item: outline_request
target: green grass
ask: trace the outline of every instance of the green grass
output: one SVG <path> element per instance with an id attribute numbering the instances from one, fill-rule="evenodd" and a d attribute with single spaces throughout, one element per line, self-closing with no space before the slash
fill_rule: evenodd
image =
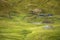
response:
<path id="1" fill-rule="evenodd" d="M 17 0 L 8 0 L 8 2 L 12 4 L 14 7 L 12 8 L 14 12 L 15 11 L 16 11 L 20 14 L 17 16 L 15 16 L 11 19 L 3 17 L 4 18 L 0 18 L 0 40 L 60 40 L 60 18 L 59 20 L 60 16 L 59 14 L 60 12 L 60 7 L 59 3 L 60 5 L 60 0 L 31 0 L 33 1 L 29 0 L 21 0 L 23 1 L 19 3 L 18 4 L 19 0 L 15 1 Z M 34 16 L 30 16 L 33 18 L 26 18 L 30 15 L 28 14 L 31 9 L 35 9 L 36 8 L 41 8 L 42 9 L 44 13 L 50 13 L 55 15 L 51 18 L 48 18 L 48 20 L 54 21 L 54 23 L 49 25 L 53 25 L 53 29 L 47 29 L 49 30 L 45 29 L 44 30 L 44 26 L 48 25 L 43 23 L 42 24 L 38 25 L 37 24 L 33 24 L 33 22 L 40 22 L 46 19 L 44 18 L 46 17 L 38 17 L 34 18 Z M 2 14 L 4 12 L 5 13 L 3 10 Z M 15 2 L 16 5 L 14 5 Z M 33 5 L 28 5 L 31 4 Z M 58 15 L 57 16 L 57 14 L 58 14 Z"/>
<path id="2" fill-rule="evenodd" d="M 42 27 L 46 25 L 46 24 L 37 25 L 30 23 L 25 22 L 25 21 L 18 17 L 13 18 L 15 19 L 10 19 L 6 20 L 8 19 L 0 20 L 0 40 L 41 40 L 39 39 L 44 40 L 60 40 L 59 36 L 60 38 L 60 32 L 59 34 L 60 30 L 59 32 L 60 28 L 60 27 L 58 20 L 57 19 L 56 23 L 52 24 L 53 26 L 54 24 L 54 29 L 51 29 L 47 30 Z M 22 18 L 24 17 L 22 16 L 21 16 Z M 57 22 L 58 22 L 58 24 L 56 24 Z M 55 18 L 54 17 L 54 19 L 55 19 Z M 37 20 L 38 22 L 38 19 Z"/>

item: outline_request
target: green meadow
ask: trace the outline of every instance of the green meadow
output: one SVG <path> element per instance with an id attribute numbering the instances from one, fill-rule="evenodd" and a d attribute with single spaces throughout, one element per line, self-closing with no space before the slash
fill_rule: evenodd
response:
<path id="1" fill-rule="evenodd" d="M 0 3 L 0 40 L 60 40 L 60 0 L 1 0 Z M 35 14 L 37 15 L 33 14 L 30 14 L 30 10 L 34 10 L 32 9 L 41 9 L 42 11 L 42 13 L 47 14 L 53 14 L 53 16 L 52 17 L 44 16 L 42 17 L 37 14 L 42 14 L 40 13 Z M 50 20 L 52 22 L 54 23 L 40 23 L 46 20 Z M 44 28 L 48 25 L 52 26 L 52 28 Z"/>

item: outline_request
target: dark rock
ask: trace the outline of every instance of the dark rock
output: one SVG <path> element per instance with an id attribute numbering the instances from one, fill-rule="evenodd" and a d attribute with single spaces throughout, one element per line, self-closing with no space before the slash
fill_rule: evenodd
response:
<path id="1" fill-rule="evenodd" d="M 49 14 L 46 16 L 52 17 L 53 15 L 54 14 Z"/>

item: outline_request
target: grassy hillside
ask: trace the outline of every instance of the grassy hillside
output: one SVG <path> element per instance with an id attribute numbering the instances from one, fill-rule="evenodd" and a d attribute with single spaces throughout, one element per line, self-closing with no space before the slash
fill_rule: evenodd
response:
<path id="1" fill-rule="evenodd" d="M 4 1 L 1 0 L 0 3 L 0 40 L 60 40 L 60 6 L 59 3 L 60 5 L 60 0 L 2 0 Z M 29 14 L 31 10 L 37 9 L 35 8 L 43 10 L 42 11 L 42 13 L 47 14 L 53 14 L 53 16 L 51 17 L 46 16 L 42 17 L 38 16 L 39 15 Z M 40 23 L 46 20 L 49 20 L 54 23 L 47 23 L 49 24 L 45 23 Z M 52 26 L 52 28 L 44 28 L 48 26 Z M 9 4 L 8 6 L 6 5 Z M 6 3 L 8 4 L 5 4 Z M 1 7 L 2 6 L 4 7 Z"/>

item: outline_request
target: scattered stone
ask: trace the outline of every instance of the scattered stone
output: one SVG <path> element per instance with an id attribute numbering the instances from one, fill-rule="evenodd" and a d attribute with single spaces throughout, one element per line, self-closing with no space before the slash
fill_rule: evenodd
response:
<path id="1" fill-rule="evenodd" d="M 33 22 L 32 24 L 38 25 L 42 24 L 42 22 Z"/>
<path id="2" fill-rule="evenodd" d="M 47 25 L 43 27 L 45 28 L 43 29 L 53 29 L 53 26 L 49 25 Z"/>
<path id="3" fill-rule="evenodd" d="M 43 16 L 44 18 L 45 14 L 41 13 L 43 14 L 39 14 L 39 16 Z"/>
<path id="4" fill-rule="evenodd" d="M 41 23 L 52 24 L 54 22 L 47 20 L 45 20 Z"/>
<path id="5" fill-rule="evenodd" d="M 49 14 L 46 16 L 52 17 L 53 15 L 54 14 Z"/>
<path id="6" fill-rule="evenodd" d="M 53 15 L 51 14 L 40 13 L 39 16 L 44 16 L 53 17 Z"/>

